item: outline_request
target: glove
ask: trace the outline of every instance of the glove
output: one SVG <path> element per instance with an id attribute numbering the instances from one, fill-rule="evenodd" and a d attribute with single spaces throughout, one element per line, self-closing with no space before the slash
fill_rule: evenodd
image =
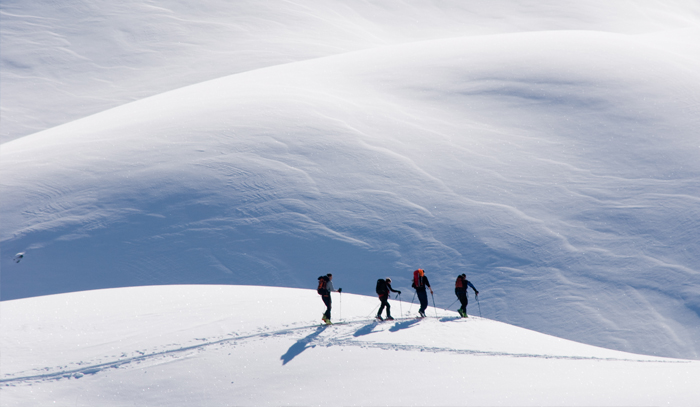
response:
<path id="1" fill-rule="evenodd" d="M 339 288 L 338 291 L 338 293 L 342 293 L 342 288 Z"/>
<path id="2" fill-rule="evenodd" d="M 398 292 L 399 296 L 401 293 L 400 289 Z"/>
<path id="3" fill-rule="evenodd" d="M 477 290 L 475 294 L 477 297 L 479 293 Z"/>

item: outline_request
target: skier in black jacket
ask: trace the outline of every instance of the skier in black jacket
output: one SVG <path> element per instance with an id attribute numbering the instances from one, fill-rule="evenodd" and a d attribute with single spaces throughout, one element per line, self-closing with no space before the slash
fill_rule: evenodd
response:
<path id="1" fill-rule="evenodd" d="M 467 317 L 467 312 L 466 310 L 468 302 L 467 291 L 468 287 L 471 287 L 475 293 L 477 297 L 479 292 L 478 292 L 471 282 L 467 280 L 465 274 L 460 274 L 457 278 L 455 285 L 455 293 L 460 301 L 462 306 L 458 310 L 459 314 L 463 317 Z"/>
<path id="2" fill-rule="evenodd" d="M 391 284 L 392 280 L 387 277 L 386 279 L 382 279 L 378 280 L 377 285 L 377 292 L 381 305 L 379 309 L 378 313 L 376 317 L 379 320 L 383 320 L 381 314 L 386 306 L 386 320 L 394 320 L 390 313 L 390 304 L 388 303 L 388 299 L 391 292 L 396 292 L 401 295 L 401 291 L 392 289 Z"/>
<path id="3" fill-rule="evenodd" d="M 433 291 L 423 269 L 419 269 L 414 271 L 414 280 L 412 286 L 415 290 L 420 302 L 421 306 L 419 310 L 419 315 L 426 318 L 425 311 L 428 305 L 428 301 L 426 289 L 427 286 L 430 290 L 432 296 Z"/>
<path id="4" fill-rule="evenodd" d="M 340 293 L 342 292 L 342 288 L 335 290 L 332 282 L 333 276 L 330 272 L 326 276 L 322 276 L 318 277 L 319 284 L 317 290 L 318 294 L 322 296 L 322 299 L 327 308 L 322 318 L 323 321 L 327 324 L 331 324 L 331 315 L 332 301 L 330 293 L 334 291 Z"/>

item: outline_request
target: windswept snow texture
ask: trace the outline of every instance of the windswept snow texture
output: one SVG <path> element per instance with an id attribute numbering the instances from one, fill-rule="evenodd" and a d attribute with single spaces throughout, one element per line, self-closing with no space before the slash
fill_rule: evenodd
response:
<path id="1" fill-rule="evenodd" d="M 696 405 L 700 395 L 697 378 L 700 373 L 700 361 L 652 357 L 593 347 L 478 317 L 459 318 L 456 312 L 428 308 L 426 319 L 401 317 L 401 312 L 415 314 L 415 306 L 391 300 L 395 321 L 375 322 L 371 317 L 379 302 L 374 298 L 349 294 L 334 294 L 333 319 L 344 324 L 319 326 L 324 306 L 314 290 L 242 286 L 154 286 L 91 291 L 1 302 L 4 328 L 0 334 L 0 350 L 3 356 L 0 396 L 4 407 L 32 405 L 99 406 L 147 405 L 151 406 L 332 405 L 386 406 L 391 405 L 586 406 Z"/>
<path id="2" fill-rule="evenodd" d="M 464 271 L 479 290 L 483 317 L 598 346 L 644 354 L 688 358 L 700 358 L 700 90 L 699 5 L 695 2 L 495 2 L 470 6 L 457 2 L 404 2 L 396 6 L 358 2 L 199 2 L 196 10 L 186 2 L 9 2 L 3 2 L 3 123 L 8 141 L 0 147 L 2 281 L 0 294 L 3 300 L 109 287 L 170 284 L 244 284 L 313 288 L 318 275 L 333 271 L 337 285 L 352 293 L 373 294 L 376 278 L 389 276 L 407 296 L 411 270 L 425 268 L 433 286 L 438 307 L 454 302 L 453 279 Z M 66 123 L 25 137 L 18 136 L 59 123 Z M 11 260 L 24 251 L 20 264 Z"/>
<path id="3" fill-rule="evenodd" d="M 681 53 L 700 48 L 697 28 L 700 6 L 693 0 L 644 1 L 594 0 L 584 2 L 523 0 L 478 2 L 415 0 L 395 2 L 347 0 L 251 1 L 204 0 L 195 2 L 184 0 L 31 0 L 3 0 L 0 4 L 0 43 L 0 80 L 2 87 L 0 141 L 4 142 L 136 100 L 202 81 L 270 66 L 378 47 L 428 40 L 503 33 L 570 30 L 584 30 L 637 35 L 651 33 L 662 42 L 661 46 Z"/>

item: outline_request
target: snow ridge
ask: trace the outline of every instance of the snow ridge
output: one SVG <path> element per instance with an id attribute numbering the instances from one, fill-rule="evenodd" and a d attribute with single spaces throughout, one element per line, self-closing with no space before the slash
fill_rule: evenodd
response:
<path id="1" fill-rule="evenodd" d="M 356 392 L 351 397 L 343 388 L 359 388 L 383 380 L 394 388 L 396 402 L 447 405 L 468 396 L 482 404 L 499 405 L 546 405 L 607 404 L 643 405 L 650 402 L 692 406 L 699 393 L 692 379 L 700 367 L 697 361 L 650 357 L 592 347 L 478 317 L 458 318 L 455 312 L 429 308 L 427 313 L 438 317 L 412 318 L 409 311 L 394 321 L 377 322 L 363 316 L 376 305 L 377 298 L 334 293 L 334 320 L 339 318 L 341 304 L 344 321 L 329 326 L 309 321 L 310 315 L 320 315 L 324 307 L 315 291 L 267 287 L 235 286 L 153 286 L 81 292 L 3 302 L 3 333 L 0 348 L 4 356 L 0 390 L 4 405 L 41 404 L 52 401 L 113 406 L 147 401 L 152 405 L 182 405 L 195 402 L 240 405 L 254 399 L 258 405 L 297 404 L 313 395 L 314 384 L 324 379 L 330 405 L 349 400 L 364 405 L 378 405 L 372 392 Z M 413 394 L 411 380 L 418 368 L 425 373 L 424 384 L 428 389 L 455 388 L 449 392 L 436 392 L 427 398 Z M 392 300 L 394 310 L 400 312 L 401 305 Z M 51 312 L 64 307 L 75 312 Z M 333 374 L 323 370 L 333 365 Z M 27 321 L 41 321 L 31 326 Z"/>

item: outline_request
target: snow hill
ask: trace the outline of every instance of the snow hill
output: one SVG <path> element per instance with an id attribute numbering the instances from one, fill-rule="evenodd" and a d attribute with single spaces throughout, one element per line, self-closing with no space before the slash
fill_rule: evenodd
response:
<path id="1" fill-rule="evenodd" d="M 401 2 L 366 2 L 354 0 L 316 0 L 248 2 L 217 0 L 203 0 L 196 3 L 180 0 L 124 0 L 117 2 L 106 0 L 32 0 L 3 0 L 0 4 L 2 54 L 0 58 L 0 78 L 2 85 L 0 141 L 5 142 L 140 99 L 191 84 L 266 67 L 340 54 L 352 51 L 428 40 L 511 33 L 574 30 L 623 34 L 644 37 L 644 42 L 687 57 L 698 51 L 698 19 L 700 8 L 696 2 L 684 0 L 653 1 L 593 0 L 584 2 L 564 1 L 499 0 L 483 4 L 474 2 L 413 0 Z"/>
<path id="2" fill-rule="evenodd" d="M 314 290 L 245 286 L 155 286 L 89 291 L 2 302 L 3 333 L 0 350 L 4 356 L 0 390 L 2 406 L 53 405 L 63 406 L 190 405 L 238 406 L 243 405 L 504 405 L 508 406 L 623 405 L 696 405 L 700 392 L 696 382 L 700 372 L 700 362 L 637 355 L 593 347 L 478 317 L 459 318 L 456 313 L 429 308 L 427 319 L 404 318 L 378 323 L 370 319 L 379 302 L 374 298 L 350 294 L 334 295 L 334 318 L 346 323 L 327 327 L 318 325 L 324 307 Z M 409 313 L 410 304 L 391 301 L 394 314 Z"/>
<path id="3" fill-rule="evenodd" d="M 642 354 L 693 359 L 700 355 L 700 160 L 698 98 L 700 92 L 699 5 L 694 2 L 492 2 L 488 5 L 415 1 L 393 4 L 346 1 L 258 2 L 113 2 L 3 1 L 2 5 L 2 87 L 3 143 L 0 147 L 0 247 L 2 251 L 0 296 L 4 301 L 92 289 L 165 284 L 236 284 L 313 288 L 318 275 L 333 271 L 336 283 L 350 293 L 372 295 L 376 278 L 390 276 L 408 294 L 411 271 L 424 267 L 436 291 L 435 303 L 444 308 L 454 301 L 453 282 L 464 271 L 479 290 L 484 317 L 592 345 Z"/>

